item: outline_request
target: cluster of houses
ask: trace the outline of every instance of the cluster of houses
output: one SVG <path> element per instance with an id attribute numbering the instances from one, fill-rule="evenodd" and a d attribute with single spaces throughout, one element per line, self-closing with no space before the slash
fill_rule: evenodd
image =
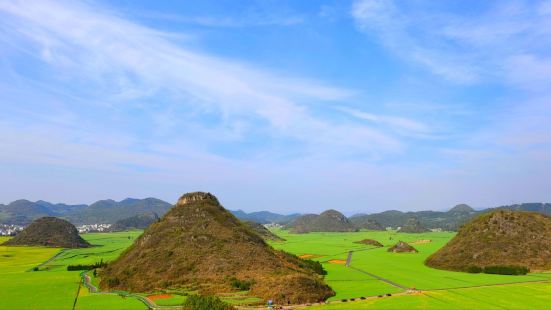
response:
<path id="1" fill-rule="evenodd" d="M 112 224 L 88 224 L 84 225 L 77 226 L 78 233 L 84 233 L 99 232 L 103 232 L 108 231 Z"/>
<path id="2" fill-rule="evenodd" d="M 13 236 L 20 231 L 24 230 L 24 226 L 7 224 L 0 224 L 0 236 Z"/>

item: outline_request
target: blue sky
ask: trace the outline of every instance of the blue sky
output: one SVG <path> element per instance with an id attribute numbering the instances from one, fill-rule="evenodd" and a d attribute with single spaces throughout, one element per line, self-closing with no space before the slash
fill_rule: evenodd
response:
<path id="1" fill-rule="evenodd" d="M 21 198 L 85 204 L 99 199 L 153 196 L 173 202 L 184 192 L 199 190 L 214 192 L 227 208 L 307 213 L 333 208 L 349 213 L 394 210 L 446 209 L 464 202 L 478 208 L 514 203 L 551 201 L 551 1 L 396 1 L 386 0 L 316 1 L 0 1 L 0 173 L 0 203 Z"/>

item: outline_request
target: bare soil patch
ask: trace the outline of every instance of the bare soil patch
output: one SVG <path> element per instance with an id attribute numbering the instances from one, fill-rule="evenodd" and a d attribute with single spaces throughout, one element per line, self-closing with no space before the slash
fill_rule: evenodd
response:
<path id="1" fill-rule="evenodd" d="M 165 299 L 172 298 L 172 295 L 168 294 L 157 294 L 155 295 L 151 295 L 147 296 L 147 298 L 154 301 L 154 300 L 161 299 Z"/>
<path id="2" fill-rule="evenodd" d="M 433 241 L 429 239 L 424 239 L 422 240 L 417 240 L 413 242 L 410 242 L 410 244 L 423 244 L 430 243 Z"/>

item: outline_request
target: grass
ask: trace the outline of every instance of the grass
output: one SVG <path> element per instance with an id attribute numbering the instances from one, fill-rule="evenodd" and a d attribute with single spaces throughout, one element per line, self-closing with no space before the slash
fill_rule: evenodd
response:
<path id="1" fill-rule="evenodd" d="M 371 299 L 369 300 L 308 307 L 308 309 L 332 310 L 351 309 L 362 309 L 366 308 L 373 309 L 547 309 L 551 299 L 551 283 L 532 283 L 528 284 L 514 284 L 503 286 L 484 287 L 443 290 L 389 297 Z"/>
<path id="2" fill-rule="evenodd" d="M 56 259 L 49 263 L 41 267 L 50 270 L 66 270 L 67 265 L 76 265 L 80 264 L 84 265 L 93 264 L 100 261 L 100 260 L 107 261 L 113 260 L 119 256 L 121 252 L 131 245 L 134 241 L 142 232 L 138 230 L 133 231 L 109 233 L 95 233 L 81 235 L 84 239 L 94 246 L 87 248 L 72 249 L 64 250 Z"/>
<path id="3" fill-rule="evenodd" d="M 79 283 L 78 273 L 70 272 L 28 272 L 34 267 L 45 261 L 60 251 L 60 249 L 35 247 L 12 247 L 0 246 L 0 309 L 61 309 L 59 308 L 71 309 Z M 9 238 L 1 237 L 0 242 L 1 244 Z"/>
<path id="4" fill-rule="evenodd" d="M 426 258 L 445 244 L 453 237 L 455 233 L 445 232 L 433 232 L 418 234 L 403 234 L 390 231 L 367 231 L 344 233 L 325 233 L 291 234 L 283 230 L 274 230 L 279 235 L 288 241 L 272 243 L 274 247 L 299 255 L 310 254 L 316 255 L 314 259 L 320 261 L 328 272 L 325 280 L 337 293 L 330 301 L 379 295 L 387 293 L 394 294 L 405 291 L 357 271 L 362 270 L 376 275 L 408 288 L 414 288 L 433 291 L 418 294 L 378 298 L 357 302 L 336 303 L 316 307 L 322 309 L 352 309 L 367 306 L 377 309 L 416 308 L 446 308 L 509 308 L 509 298 L 511 307 L 522 308 L 530 307 L 537 308 L 551 301 L 551 283 L 510 283 L 551 280 L 551 273 L 533 273 L 523 276 L 512 276 L 481 274 L 473 274 L 433 269 L 425 266 L 423 262 Z M 420 253 L 389 253 L 386 249 L 399 241 L 411 242 L 430 239 L 430 243 L 414 244 Z M 351 263 L 352 268 L 328 263 L 331 259 L 346 260 L 349 249 L 354 251 Z M 383 244 L 384 248 L 376 248 L 364 245 L 358 245 L 353 242 L 367 238 L 377 240 Z M 497 284 L 509 284 L 502 286 L 478 287 Z"/>
<path id="5" fill-rule="evenodd" d="M 66 271 L 66 265 L 78 263 L 92 263 L 101 259 L 105 261 L 116 257 L 132 242 L 127 235 L 118 233 L 110 234 L 88 234 L 82 236 L 97 247 L 92 248 L 63 250 L 57 248 L 35 247 L 12 247 L 0 246 L 0 309 L 72 309 L 80 282 L 80 271 Z M 130 298 L 124 299 L 115 295 L 96 295 L 84 294 L 87 290 L 83 287 L 77 301 L 76 309 L 146 309 L 145 305 L 136 299 Z M 32 271 L 33 267 L 38 266 L 60 252 L 59 256 L 51 262 L 40 267 L 40 271 Z M 7 241 L 8 237 L 0 237 L 0 243 Z M 130 237 L 135 238 L 139 232 Z"/>
<path id="6" fill-rule="evenodd" d="M 187 296 L 179 295 L 175 294 L 171 294 L 171 297 L 169 298 L 157 299 L 153 301 L 158 305 L 162 306 L 166 306 L 181 305 L 187 298 Z"/>
<path id="7" fill-rule="evenodd" d="M 290 234 L 279 229 L 276 233 L 288 241 L 271 243 L 275 247 L 298 255 L 309 254 L 317 255 L 313 259 L 320 261 L 328 273 L 324 279 L 337 293 L 330 301 L 355 298 L 357 301 L 337 302 L 326 305 L 311 307 L 315 309 L 355 309 L 359 308 L 390 309 L 402 308 L 415 309 L 504 309 L 546 308 L 551 302 L 551 282 L 539 283 L 513 283 L 518 282 L 551 280 L 551 273 L 533 273 L 523 276 L 511 276 L 454 272 L 428 268 L 423 263 L 424 259 L 445 244 L 455 234 L 446 232 L 437 232 L 418 234 L 398 234 L 394 232 L 380 232 L 368 231 L 344 233 L 326 233 Z M 91 264 L 100 260 L 107 261 L 114 259 L 140 235 L 141 231 L 89 234 L 82 236 L 93 244 L 93 248 L 64 250 L 40 247 L 0 247 L 0 309 L 72 309 L 80 282 L 79 271 L 67 272 L 65 266 L 75 264 Z M 76 303 L 76 309 L 146 309 L 145 305 L 135 298 L 104 294 L 90 294 L 86 288 L 82 287 Z M 409 242 L 430 239 L 430 243 L 412 245 L 420 251 L 416 254 L 404 253 L 389 253 L 385 250 L 399 240 Z M 245 291 L 221 297 L 232 304 L 264 304 L 260 299 L 247 296 Z M 421 293 L 405 294 L 404 290 L 386 283 L 358 270 L 366 271 L 404 286 L 425 290 Z M 172 298 L 154 300 L 159 305 L 179 305 L 186 299 L 179 291 L 171 292 Z M 331 259 L 346 260 L 348 250 L 353 250 L 351 269 L 342 265 L 329 263 Z M 380 248 L 353 243 L 366 238 L 375 239 L 386 247 Z M 371 298 L 359 302 L 360 297 L 383 295 L 389 293 L 393 297 Z M 42 265 L 41 264 L 62 251 L 54 260 Z M 31 271 L 38 264 L 41 271 Z M 0 236 L 0 243 L 8 239 Z M 97 279 L 92 279 L 92 283 L 97 283 Z"/>

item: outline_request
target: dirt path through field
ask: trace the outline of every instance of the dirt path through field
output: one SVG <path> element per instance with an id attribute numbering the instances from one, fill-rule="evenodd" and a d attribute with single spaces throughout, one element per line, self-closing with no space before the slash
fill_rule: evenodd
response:
<path id="1" fill-rule="evenodd" d="M 404 290 L 408 290 L 409 288 L 397 283 L 385 278 L 383 278 L 374 274 L 371 273 L 352 266 L 348 267 L 362 273 L 363 273 L 381 281 L 393 286 Z"/>

